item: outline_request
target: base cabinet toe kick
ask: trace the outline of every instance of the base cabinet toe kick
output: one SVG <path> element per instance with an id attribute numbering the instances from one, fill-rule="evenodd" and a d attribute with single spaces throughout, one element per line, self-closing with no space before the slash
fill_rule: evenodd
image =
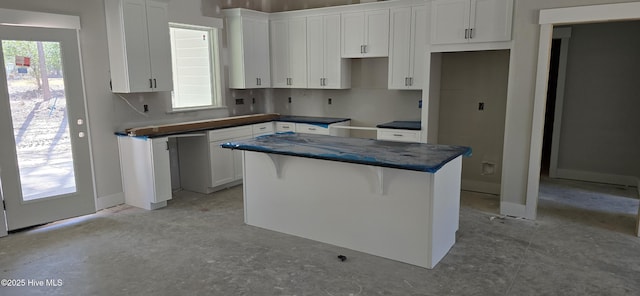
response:
<path id="1" fill-rule="evenodd" d="M 243 151 L 245 224 L 250 225 L 335 245 L 426 268 L 433 268 L 448 252 L 455 242 L 455 236 L 459 223 L 460 192 L 462 157 L 471 153 L 469 147 L 431 145 L 418 143 L 401 143 L 351 138 L 340 138 L 318 135 L 278 134 L 256 139 L 226 143 L 222 147 Z"/>

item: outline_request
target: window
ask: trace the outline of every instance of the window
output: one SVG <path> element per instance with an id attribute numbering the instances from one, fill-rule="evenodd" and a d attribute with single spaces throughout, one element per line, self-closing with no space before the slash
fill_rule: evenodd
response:
<path id="1" fill-rule="evenodd" d="M 222 106 L 220 83 L 217 36 L 219 29 L 177 24 L 170 24 L 173 81 L 174 89 L 172 93 L 172 111 L 202 109 Z"/>

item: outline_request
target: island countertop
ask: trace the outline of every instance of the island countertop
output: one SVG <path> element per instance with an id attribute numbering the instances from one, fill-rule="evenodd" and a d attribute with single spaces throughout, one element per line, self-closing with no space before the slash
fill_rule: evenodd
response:
<path id="1" fill-rule="evenodd" d="M 225 148 L 277 154 L 344 162 L 434 173 L 447 163 L 460 155 L 471 156 L 471 148 L 462 146 L 439 145 L 418 143 L 408 143 L 355 138 L 350 138 L 320 135 L 287 133 L 261 136 L 253 139 L 228 142 L 220 145 Z"/>

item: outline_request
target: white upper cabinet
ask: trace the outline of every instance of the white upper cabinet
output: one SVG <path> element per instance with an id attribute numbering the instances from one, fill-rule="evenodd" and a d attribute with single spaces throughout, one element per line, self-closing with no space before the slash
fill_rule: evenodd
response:
<path id="1" fill-rule="evenodd" d="M 237 8 L 224 10 L 226 21 L 227 34 L 230 60 L 230 74 L 229 87 L 238 89 L 261 88 L 267 88 L 271 87 L 270 73 L 269 34 L 268 14 L 250 10 Z"/>
<path id="2" fill-rule="evenodd" d="M 482 42 L 492 42 L 507 41 L 511 40 L 513 0 L 435 0 L 432 2 L 431 27 L 431 44 L 479 43 Z"/>
<path id="3" fill-rule="evenodd" d="M 311 16 L 307 18 L 307 36 L 308 88 L 317 88 L 341 89 L 350 87 L 350 61 L 346 60 L 341 57 L 340 26 L 340 14 L 333 14 L 331 15 Z"/>
<path id="4" fill-rule="evenodd" d="M 389 9 L 383 9 L 379 10 L 370 10 L 359 12 L 342 13 L 342 28 L 342 58 L 348 58 L 375 57 L 384 57 L 388 56 L 389 39 Z"/>
<path id="5" fill-rule="evenodd" d="M 105 11 L 108 43 L 111 77 L 112 91 L 118 93 L 169 91 L 173 89 L 172 81 L 170 37 L 167 12 L 168 0 L 105 0 Z"/>
<path id="6" fill-rule="evenodd" d="M 302 17 L 301 18 L 279 19 L 270 21 L 271 70 L 271 77 L 273 88 L 307 88 L 307 27 L 306 18 Z"/>
<path id="7" fill-rule="evenodd" d="M 425 52 L 427 29 L 427 7 L 423 5 L 421 6 L 393 8 L 390 11 L 390 27 L 389 62 L 388 89 L 413 89 L 420 90 L 423 86 L 425 61 Z"/>

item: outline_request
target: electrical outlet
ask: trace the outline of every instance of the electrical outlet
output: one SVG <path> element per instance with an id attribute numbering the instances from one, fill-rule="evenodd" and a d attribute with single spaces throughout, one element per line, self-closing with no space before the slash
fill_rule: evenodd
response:
<path id="1" fill-rule="evenodd" d="M 243 105 L 244 103 L 244 99 L 242 98 L 237 98 L 239 99 L 235 99 L 235 104 L 238 105 Z"/>
<path id="2" fill-rule="evenodd" d="M 252 98 L 252 104 L 255 104 L 256 101 L 255 98 Z"/>
<path id="3" fill-rule="evenodd" d="M 328 98 L 328 104 L 331 105 L 332 103 L 332 98 Z"/>
<path id="4" fill-rule="evenodd" d="M 288 103 L 292 103 L 292 98 L 290 97 L 288 97 Z"/>
<path id="5" fill-rule="evenodd" d="M 485 103 L 483 102 L 479 102 L 478 105 L 478 110 L 483 111 L 484 109 Z"/>
<path id="6" fill-rule="evenodd" d="M 149 110 L 149 108 L 147 104 L 144 104 L 143 106 L 143 110 L 144 112 L 148 112 Z"/>

